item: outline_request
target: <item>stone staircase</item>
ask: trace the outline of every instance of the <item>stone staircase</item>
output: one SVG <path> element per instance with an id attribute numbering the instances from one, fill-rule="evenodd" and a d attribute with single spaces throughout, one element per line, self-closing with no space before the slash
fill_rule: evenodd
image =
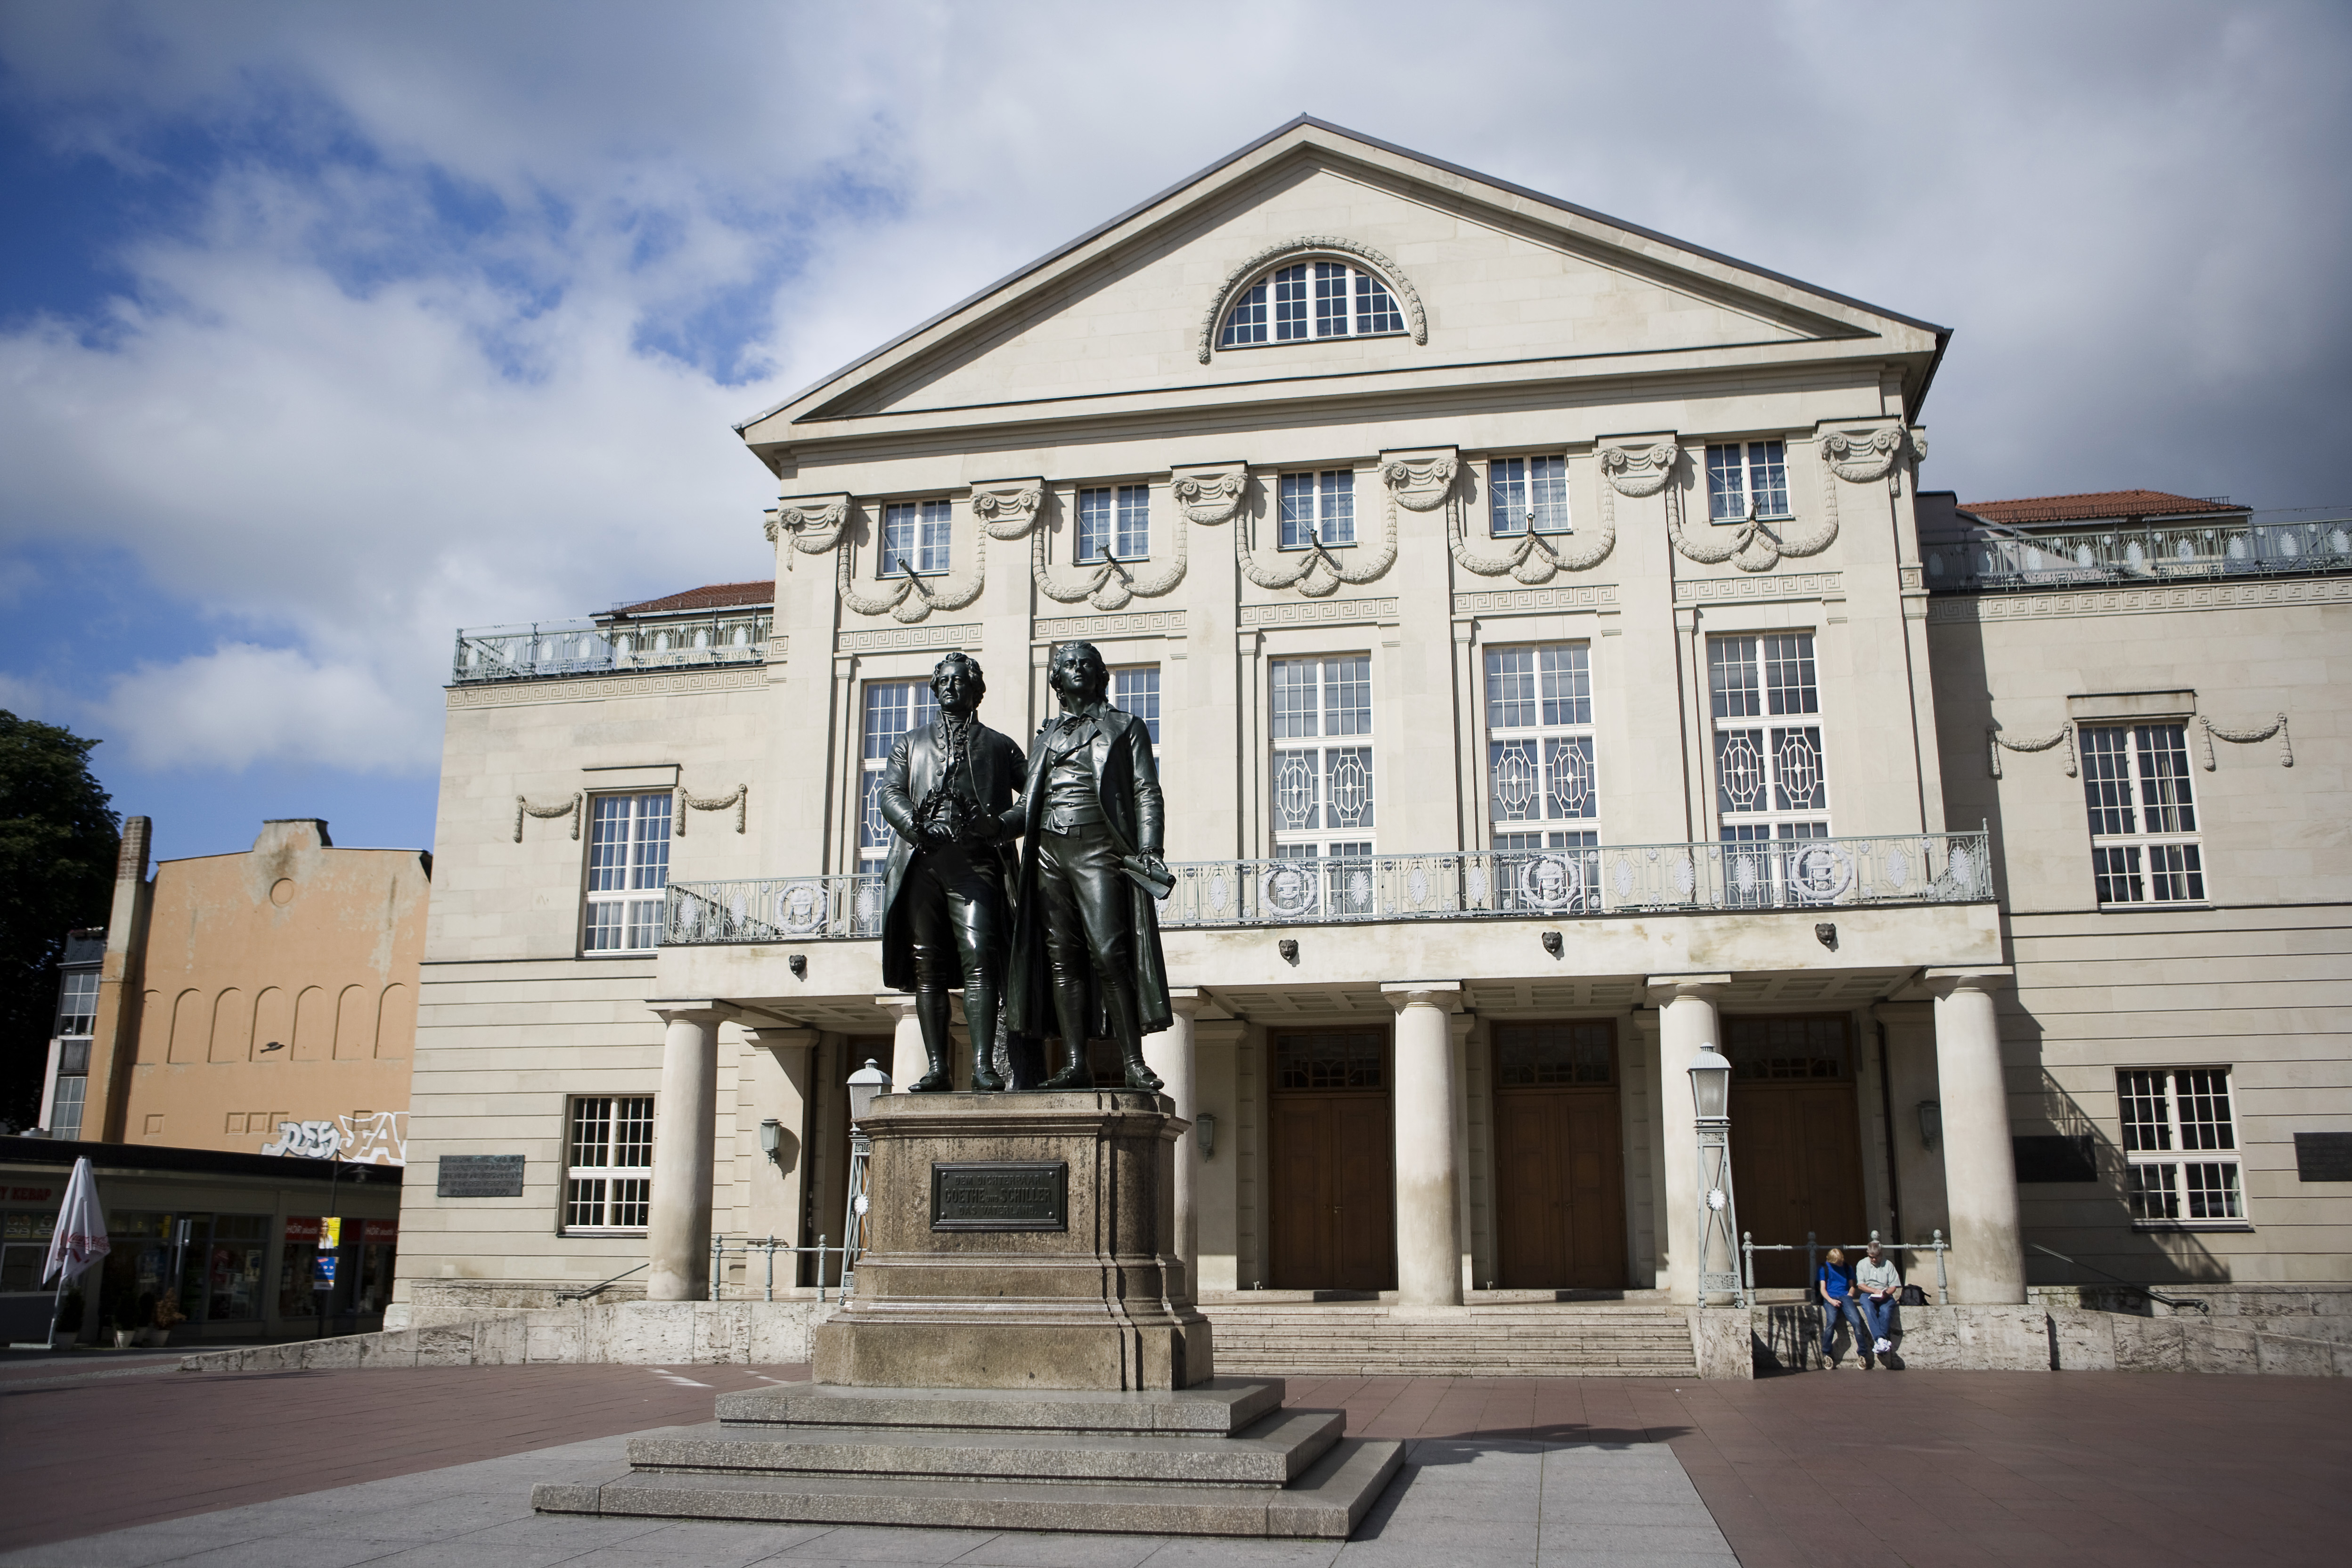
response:
<path id="1" fill-rule="evenodd" d="M 1687 1309 L 1662 1302 L 1511 1302 L 1435 1310 L 1405 1309 L 1390 1302 L 1251 1302 L 1246 1296 L 1203 1300 L 1201 1309 L 1213 1324 L 1215 1364 L 1220 1376 L 1697 1376 Z"/>

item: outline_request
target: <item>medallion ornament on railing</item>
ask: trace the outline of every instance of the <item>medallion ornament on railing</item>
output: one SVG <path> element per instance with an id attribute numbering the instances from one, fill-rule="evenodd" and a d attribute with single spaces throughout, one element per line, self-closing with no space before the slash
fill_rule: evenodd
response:
<path id="1" fill-rule="evenodd" d="M 2070 721 L 2063 723 L 2051 735 L 2038 739 L 2011 739 L 1993 726 L 1987 729 L 1990 777 L 1997 779 L 2003 777 L 2000 753 L 2003 749 L 2021 753 L 2043 752 L 2065 742 L 2064 773 L 2069 778 L 2077 776 L 2077 763 L 2073 741 L 2074 725 Z"/>
<path id="2" fill-rule="evenodd" d="M 2216 725 L 2209 717 L 2200 716 L 2199 722 L 2204 733 L 2204 771 L 2216 771 L 2217 763 L 2212 742 L 2216 738 L 2233 744 L 2251 744 L 2263 742 L 2276 735 L 2280 742 L 2280 766 L 2290 769 L 2294 765 L 2286 714 L 2279 712 L 2271 725 L 2256 730 L 2230 730 Z"/>
<path id="3" fill-rule="evenodd" d="M 972 513 L 989 537 L 1008 541 L 1019 539 L 1031 531 L 1042 508 L 1045 482 L 1040 479 L 1025 479 L 973 485 L 971 501 Z"/>
<path id="4" fill-rule="evenodd" d="M 1196 357 L 1202 365 L 1211 363 L 1223 317 L 1235 294 L 1277 260 L 1290 254 L 1318 254 L 1350 256 L 1367 262 L 1379 273 L 1406 316 L 1409 331 L 1416 344 L 1426 344 L 1428 335 L 1425 310 L 1414 287 L 1392 260 L 1375 249 L 1341 237 L 1298 237 L 1265 248 L 1233 270 L 1213 296 L 1199 334 Z"/>
<path id="5" fill-rule="evenodd" d="M 721 796 L 701 797 L 691 795 L 681 786 L 677 792 L 679 808 L 673 813 L 674 837 L 686 837 L 688 825 L 688 810 L 712 811 L 735 808 L 735 832 L 739 835 L 744 834 L 749 784 L 740 784 L 732 793 Z"/>
<path id="6" fill-rule="evenodd" d="M 788 538 L 791 548 L 783 552 L 786 571 L 792 570 L 796 553 L 821 554 L 838 545 L 848 520 L 851 498 L 846 493 L 782 499 L 778 508 L 767 514 L 762 531 L 772 544 Z"/>
<path id="7" fill-rule="evenodd" d="M 582 796 L 576 793 L 573 797 L 559 805 L 532 805 L 521 795 L 517 795 L 513 832 L 514 842 L 522 843 L 525 816 L 545 819 L 571 816 L 571 837 L 573 841 L 579 838 L 582 810 Z"/>

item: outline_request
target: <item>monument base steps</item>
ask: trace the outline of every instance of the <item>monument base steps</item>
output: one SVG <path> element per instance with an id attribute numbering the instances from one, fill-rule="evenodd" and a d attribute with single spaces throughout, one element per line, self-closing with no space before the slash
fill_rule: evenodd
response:
<path id="1" fill-rule="evenodd" d="M 1402 1466 L 1400 1443 L 1346 1438 L 1340 1412 L 1284 1411 L 1280 1381 L 1219 1380 L 1190 1389 L 1148 1393 L 842 1388 L 814 1384 L 721 1397 L 719 1422 L 632 1439 L 627 1470 L 535 1488 L 532 1504 L 541 1513 L 989 1529 L 1345 1539 Z"/>

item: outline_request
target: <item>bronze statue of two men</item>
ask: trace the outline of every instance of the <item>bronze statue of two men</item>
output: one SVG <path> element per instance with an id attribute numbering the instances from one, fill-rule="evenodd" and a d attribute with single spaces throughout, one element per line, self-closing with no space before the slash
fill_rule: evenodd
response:
<path id="1" fill-rule="evenodd" d="M 885 984 L 913 992 L 929 1069 L 908 1089 L 924 1093 L 952 1088 L 949 994 L 960 983 L 973 1055 L 971 1087 L 987 1091 L 1009 1087 L 995 1058 L 1000 1031 L 1011 1043 L 1056 1036 L 1061 1059 L 1041 1086 L 1022 1081 L 1020 1048 L 1007 1050 L 1018 1088 L 1092 1088 L 1085 1042 L 1097 1037 L 1118 1043 L 1127 1087 L 1154 1092 L 1162 1086 L 1142 1059 L 1141 1035 L 1169 1028 L 1171 1016 L 1155 903 L 1171 883 L 1162 859 L 1164 813 L 1150 733 L 1142 720 L 1109 705 L 1108 668 L 1091 643 L 1055 647 L 1047 677 L 1062 712 L 1040 730 L 1028 753 L 975 716 L 986 688 L 978 663 L 959 651 L 942 658 L 932 675 L 940 717 L 898 737 L 879 783 L 879 809 L 897 835 L 887 863 L 882 944 Z"/>

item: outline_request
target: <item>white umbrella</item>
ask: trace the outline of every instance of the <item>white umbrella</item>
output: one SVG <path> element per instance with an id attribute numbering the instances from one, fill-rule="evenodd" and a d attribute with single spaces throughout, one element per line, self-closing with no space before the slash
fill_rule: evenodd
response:
<path id="1" fill-rule="evenodd" d="M 57 1320 L 66 1281 L 82 1272 L 93 1261 L 109 1254 L 110 1247 L 90 1160 L 86 1156 L 76 1159 L 51 1239 L 42 1282 L 58 1278 L 50 1330 L 50 1343 L 54 1343 Z"/>

